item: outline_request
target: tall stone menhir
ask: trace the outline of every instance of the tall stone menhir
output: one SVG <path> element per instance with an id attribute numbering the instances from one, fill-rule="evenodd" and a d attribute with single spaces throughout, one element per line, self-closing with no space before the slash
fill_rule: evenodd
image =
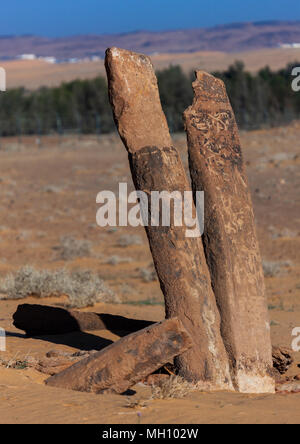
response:
<path id="1" fill-rule="evenodd" d="M 201 382 L 206 389 L 233 389 L 230 377 L 228 359 L 220 333 L 220 319 L 212 289 L 209 272 L 205 259 L 201 238 L 185 238 L 186 226 L 157 227 L 149 225 L 146 230 L 154 262 L 165 300 L 167 318 L 178 317 L 192 338 L 194 344 L 191 349 L 176 358 L 176 364 L 180 375 L 191 381 Z M 110 99 L 119 133 L 128 152 L 132 175 L 136 189 L 146 192 L 148 196 L 151 191 L 183 192 L 191 189 L 178 153 L 172 144 L 166 120 L 161 107 L 156 77 L 150 59 L 146 56 L 115 48 L 106 51 L 106 66 Z"/>
<path id="2" fill-rule="evenodd" d="M 185 111 L 185 120 L 189 149 L 189 161 L 193 190 L 205 190 L 205 226 L 203 239 L 206 257 L 211 276 L 213 288 L 221 316 L 221 332 L 230 361 L 232 378 L 236 389 L 241 392 L 274 392 L 274 381 L 272 377 L 272 363 L 270 331 L 264 288 L 264 282 L 261 261 L 255 228 L 252 204 L 242 158 L 239 136 L 233 112 L 223 82 L 204 72 L 197 72 L 193 85 L 195 97 L 192 106 Z"/>

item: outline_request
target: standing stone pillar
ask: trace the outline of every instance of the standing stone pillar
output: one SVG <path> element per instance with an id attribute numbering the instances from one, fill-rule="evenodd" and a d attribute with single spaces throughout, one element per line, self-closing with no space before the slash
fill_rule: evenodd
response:
<path id="1" fill-rule="evenodd" d="M 165 299 L 166 313 L 167 318 L 178 317 L 193 339 L 193 348 L 175 359 L 178 372 L 182 377 L 194 382 L 201 382 L 204 389 L 232 389 L 227 355 L 220 333 L 220 319 L 212 289 L 209 272 L 205 259 L 201 238 L 186 238 L 186 226 L 175 226 L 173 222 L 170 226 L 145 226 L 156 270 Z M 161 107 L 156 77 L 150 59 L 146 56 L 115 48 L 106 51 L 106 66 L 110 100 L 119 133 L 128 152 L 132 176 L 136 189 L 146 192 L 150 198 L 151 191 L 181 192 L 188 191 L 190 187 L 179 155 L 172 144 L 166 120 Z M 149 205 L 149 220 L 151 220 L 151 206 Z"/>
<path id="2" fill-rule="evenodd" d="M 197 72 L 193 85 L 195 97 L 192 106 L 186 110 L 184 116 L 188 140 L 189 161 L 193 190 L 205 190 L 205 224 L 203 240 L 207 262 L 210 270 L 213 288 L 221 316 L 221 332 L 230 361 L 232 379 L 237 390 L 241 392 L 274 392 L 274 382 L 272 376 L 272 361 L 270 331 L 261 261 L 255 228 L 252 204 L 243 162 L 238 131 L 233 112 L 223 82 L 204 72 Z"/>

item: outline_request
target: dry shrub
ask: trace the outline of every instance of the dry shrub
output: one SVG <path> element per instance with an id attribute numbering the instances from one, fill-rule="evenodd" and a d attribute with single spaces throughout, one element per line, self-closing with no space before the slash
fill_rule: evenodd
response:
<path id="1" fill-rule="evenodd" d="M 156 281 L 157 279 L 157 274 L 153 264 L 151 264 L 147 267 L 149 268 L 143 268 L 139 269 L 140 275 L 143 281 L 148 283 L 149 282 Z"/>
<path id="2" fill-rule="evenodd" d="M 26 266 L 17 271 L 15 274 L 11 274 L 0 281 L 0 292 L 6 295 L 5 299 L 20 299 L 33 295 L 41 298 L 55 296 L 67 295 L 69 299 L 69 306 L 79 308 L 93 305 L 97 302 L 118 302 L 118 299 L 99 276 L 87 270 L 83 271 L 75 271 L 69 272 L 65 270 L 50 271 L 46 270 L 37 270 L 31 266 Z"/>
<path id="3" fill-rule="evenodd" d="M 182 378 L 178 376 L 173 376 L 173 375 L 168 378 L 160 380 L 157 384 L 152 386 L 152 399 L 170 399 L 183 398 L 196 388 L 195 386 Z"/>
<path id="4" fill-rule="evenodd" d="M 274 277 L 282 273 L 282 268 L 288 268 L 292 265 L 290 261 L 270 261 L 264 260 L 262 261 L 264 276 L 267 277 Z"/>
<path id="5" fill-rule="evenodd" d="M 118 241 L 117 246 L 121 247 L 125 247 L 133 245 L 140 245 L 143 243 L 141 237 L 137 235 L 124 235 L 120 237 Z"/>
<path id="6" fill-rule="evenodd" d="M 63 236 L 60 240 L 60 244 L 53 248 L 58 251 L 58 259 L 67 260 L 71 260 L 75 258 L 82 257 L 86 257 L 90 256 L 91 252 L 91 242 L 86 240 L 82 240 L 76 239 L 71 236 Z"/>
<path id="7" fill-rule="evenodd" d="M 110 257 L 105 261 L 106 264 L 113 265 L 117 265 L 121 263 L 127 263 L 132 262 L 132 258 L 128 257 L 122 257 L 124 258 L 117 256 L 119 255 L 114 255 Z"/>
<path id="8" fill-rule="evenodd" d="M 12 359 L 7 360 L 0 358 L 0 365 L 6 368 L 21 370 L 29 367 L 27 360 L 20 360 L 12 358 Z"/>

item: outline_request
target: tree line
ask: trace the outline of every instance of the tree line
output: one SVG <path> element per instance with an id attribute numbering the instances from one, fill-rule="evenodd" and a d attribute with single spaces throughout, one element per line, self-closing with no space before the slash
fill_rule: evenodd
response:
<path id="1" fill-rule="evenodd" d="M 0 93 L 0 136 L 8 136 L 26 134 L 42 134 L 77 132 L 81 134 L 95 133 L 102 134 L 114 131 L 115 127 L 108 99 L 106 80 L 100 76 L 92 80 L 78 80 L 61 84 L 58 88 L 43 87 L 35 91 L 29 91 L 24 88 L 11 89 L 4 93 Z M 293 91 L 291 85 L 293 78 L 291 73 L 294 66 L 300 66 L 300 63 L 295 63 L 277 71 L 273 71 L 267 67 L 254 74 L 247 72 L 242 62 L 237 62 L 224 71 L 212 73 L 224 81 L 240 128 L 248 130 L 285 124 L 300 118 L 300 94 Z M 157 72 L 158 81 L 162 105 L 168 121 L 171 132 L 183 131 L 182 113 L 192 102 L 193 97 L 192 84 L 194 73 L 185 74 L 180 66 L 171 66 L 166 69 Z"/>

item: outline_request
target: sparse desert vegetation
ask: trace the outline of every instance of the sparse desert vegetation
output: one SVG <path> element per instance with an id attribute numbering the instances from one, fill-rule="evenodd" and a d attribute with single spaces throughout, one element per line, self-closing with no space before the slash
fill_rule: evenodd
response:
<path id="1" fill-rule="evenodd" d="M 263 269 L 265 277 L 274 277 L 283 273 L 292 265 L 290 261 L 270 261 L 264 260 L 262 261 L 263 267 Z"/>
<path id="2" fill-rule="evenodd" d="M 58 255 L 56 256 L 60 259 L 65 260 L 71 260 L 75 258 L 84 257 L 90 256 L 91 252 L 91 242 L 87 240 L 77 239 L 71 236 L 62 236 L 59 245 L 53 247 L 53 249 L 57 251 Z"/>
<path id="3" fill-rule="evenodd" d="M 153 264 L 152 262 L 147 268 L 142 268 L 138 271 L 140 271 L 140 275 L 143 281 L 145 282 L 149 282 L 156 281 L 157 279 L 157 274 Z"/>
<path id="4" fill-rule="evenodd" d="M 41 298 L 57 297 L 65 295 L 69 298 L 68 306 L 78 308 L 92 306 L 97 302 L 117 302 L 118 300 L 111 289 L 106 286 L 102 279 L 90 271 L 79 270 L 70 272 L 64 269 L 54 271 L 44 270 L 37 270 L 31 266 L 26 266 L 17 271 L 15 274 L 10 274 L 0 281 L 0 292 L 5 295 L 3 299 L 23 299 L 30 296 Z"/>
<path id="5" fill-rule="evenodd" d="M 126 247 L 134 245 L 140 245 L 142 244 L 142 240 L 140 236 L 135 235 L 131 235 L 125 234 L 127 235 L 122 235 L 118 240 L 117 245 L 120 247 Z"/>

